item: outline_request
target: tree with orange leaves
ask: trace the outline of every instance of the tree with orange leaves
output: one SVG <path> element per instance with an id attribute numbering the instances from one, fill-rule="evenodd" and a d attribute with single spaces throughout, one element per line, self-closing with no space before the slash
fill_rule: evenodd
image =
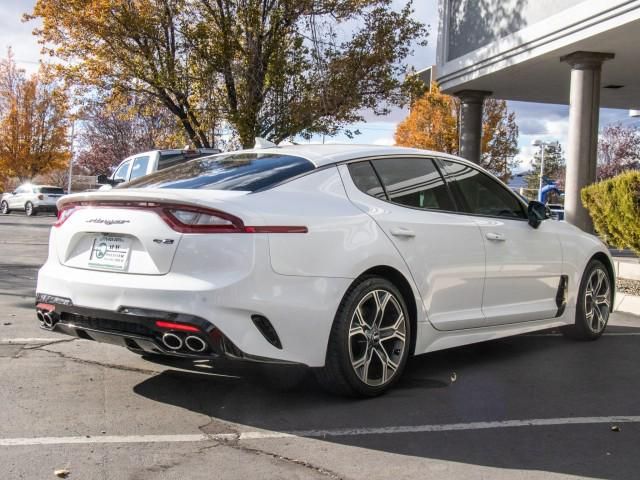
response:
<path id="1" fill-rule="evenodd" d="M 410 113 L 398 126 L 395 133 L 396 145 L 420 148 L 454 154 L 458 154 L 459 142 L 459 102 L 457 98 L 443 94 L 437 84 L 433 82 L 425 94 L 412 103 Z M 485 101 L 483 113 L 483 132 L 481 142 L 481 155 L 480 165 L 507 181 L 515 164 L 514 157 L 518 152 L 518 128 L 515 122 L 515 113 L 509 112 L 505 100 L 489 99 Z"/>
<path id="2" fill-rule="evenodd" d="M 456 154 L 458 150 L 458 129 L 457 122 L 459 105 L 454 97 L 442 94 L 437 84 L 433 82 L 430 89 L 421 97 L 412 103 L 410 114 L 398 126 L 395 133 L 395 140 L 398 145 L 438 151 L 452 154 Z"/>
<path id="3" fill-rule="evenodd" d="M 24 72 L 17 68 L 10 50 L 7 58 L 0 61 L 0 172 L 4 178 L 16 177 L 22 182 L 31 180 L 34 176 L 66 167 L 70 158 L 69 142 L 67 138 L 68 116 L 68 106 L 67 97 L 63 89 L 55 84 L 44 70 L 27 78 Z"/>

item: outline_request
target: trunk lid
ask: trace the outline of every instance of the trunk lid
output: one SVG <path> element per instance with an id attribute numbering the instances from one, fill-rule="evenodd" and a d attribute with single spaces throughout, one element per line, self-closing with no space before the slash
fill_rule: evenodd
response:
<path id="1" fill-rule="evenodd" d="M 140 190 L 128 189 L 123 191 L 93 192 L 66 196 L 58 201 L 58 209 L 77 206 L 72 213 L 59 227 L 55 227 L 54 245 L 60 263 L 73 268 L 134 274 L 153 275 L 162 275 L 169 272 L 180 243 L 184 235 L 171 227 L 153 206 L 160 204 L 169 204 L 178 208 L 182 206 L 213 208 L 233 214 L 241 213 L 240 209 L 232 204 L 231 199 L 244 196 L 246 192 L 228 191 L 198 191 Z M 212 238 L 212 245 L 215 249 L 215 238 Z"/>

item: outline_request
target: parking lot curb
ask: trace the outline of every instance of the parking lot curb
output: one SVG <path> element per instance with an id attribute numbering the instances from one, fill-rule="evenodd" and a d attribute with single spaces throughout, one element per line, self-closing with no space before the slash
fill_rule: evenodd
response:
<path id="1" fill-rule="evenodd" d="M 618 292 L 616 295 L 616 300 L 614 306 L 614 311 L 621 312 L 630 313 L 636 315 L 640 315 L 640 296 L 632 295 Z"/>
<path id="2" fill-rule="evenodd" d="M 617 277 L 630 280 L 640 280 L 640 264 L 637 259 L 618 258 L 614 257 L 614 264 L 617 276 Z"/>

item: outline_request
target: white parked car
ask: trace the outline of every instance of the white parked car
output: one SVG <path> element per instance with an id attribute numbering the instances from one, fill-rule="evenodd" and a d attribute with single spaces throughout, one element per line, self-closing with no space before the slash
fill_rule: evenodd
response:
<path id="1" fill-rule="evenodd" d="M 121 162 L 114 170 L 110 176 L 102 175 L 98 175 L 98 183 L 104 185 L 101 189 L 109 189 L 113 186 L 136 179 L 154 172 L 168 168 L 184 162 L 204 156 L 220 153 L 219 149 L 202 148 L 200 149 L 188 149 L 154 150 L 136 154 L 128 157 Z"/>
<path id="2" fill-rule="evenodd" d="M 397 381 L 411 355 L 555 327 L 578 339 L 596 339 L 604 332 L 613 303 L 614 285 L 612 262 L 606 247 L 597 239 L 564 222 L 545 221 L 549 211 L 537 201 L 527 205 L 497 179 L 475 165 L 454 156 L 406 148 L 369 146 L 308 145 L 256 149 L 201 158 L 154 174 L 106 192 L 70 195 L 59 202 L 60 216 L 51 233 L 49 258 L 38 274 L 36 311 L 43 327 L 87 339 L 114 343 L 138 352 L 206 359 L 229 358 L 313 366 L 322 384 L 339 393 L 366 396 L 378 395 Z"/>
<path id="3" fill-rule="evenodd" d="M 41 212 L 48 212 L 57 213 L 56 203 L 65 193 L 63 188 L 53 186 L 25 184 L 17 188 L 12 192 L 3 194 L 0 200 L 0 211 L 4 214 L 8 214 L 14 210 L 24 211 L 27 216 L 36 215 Z"/>

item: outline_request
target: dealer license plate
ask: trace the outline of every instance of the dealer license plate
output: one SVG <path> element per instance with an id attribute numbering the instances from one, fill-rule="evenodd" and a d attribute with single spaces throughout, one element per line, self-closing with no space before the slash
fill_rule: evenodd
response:
<path id="1" fill-rule="evenodd" d="M 105 235 L 101 234 L 95 236 L 93 240 L 88 262 L 88 266 L 92 268 L 119 271 L 125 271 L 127 268 L 131 243 L 131 238 L 120 236 Z"/>

